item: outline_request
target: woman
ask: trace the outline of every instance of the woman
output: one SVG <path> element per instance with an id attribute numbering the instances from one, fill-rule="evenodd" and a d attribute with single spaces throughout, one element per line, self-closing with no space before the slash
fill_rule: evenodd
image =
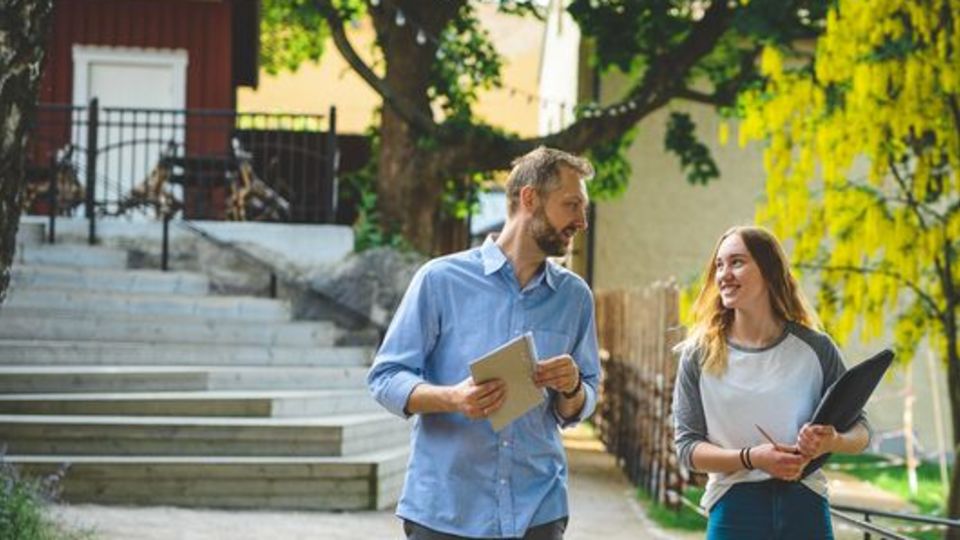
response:
<path id="1" fill-rule="evenodd" d="M 759 227 L 733 227 L 720 237 L 705 271 L 706 278 L 693 308 L 694 321 L 688 338 L 680 344 L 681 360 L 674 397 L 675 438 L 678 456 L 687 469 L 710 473 L 702 504 L 710 512 L 707 539 L 804 539 L 833 538 L 824 474 L 819 470 L 801 479 L 802 468 L 812 459 L 827 452 L 859 453 L 869 444 L 869 431 L 864 417 L 848 431 L 840 434 L 833 427 L 807 424 L 825 391 L 845 371 L 839 351 L 829 337 L 815 330 L 819 324 L 790 272 L 782 247 L 771 233 Z M 758 427 L 771 436 L 776 445 L 766 440 Z"/>

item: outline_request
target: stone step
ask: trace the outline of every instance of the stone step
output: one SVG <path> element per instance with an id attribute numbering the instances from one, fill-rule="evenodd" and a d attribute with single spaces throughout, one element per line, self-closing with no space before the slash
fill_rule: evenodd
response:
<path id="1" fill-rule="evenodd" d="M 22 250 L 16 254 L 15 261 L 24 265 L 39 265 L 65 267 L 103 268 L 124 269 L 128 264 L 128 253 L 124 250 L 103 247 L 78 244 L 34 245 L 25 244 Z"/>
<path id="2" fill-rule="evenodd" d="M 269 346 L 273 345 L 315 347 L 332 346 L 340 333 L 332 323 L 311 321 L 278 322 L 236 321 L 181 317 L 107 315 L 90 313 L 79 317 L 76 312 L 10 307 L 0 309 L 0 339 L 112 341 L 156 343 L 197 343 Z"/>
<path id="3" fill-rule="evenodd" d="M 80 289 L 90 291 L 188 295 L 206 295 L 209 291 L 209 279 L 202 274 L 189 272 L 163 272 L 155 270 L 123 270 L 99 268 L 98 269 L 39 265 L 14 265 L 12 272 L 11 290 L 26 288 L 47 288 Z"/>
<path id="4" fill-rule="evenodd" d="M 354 390 L 264 391 L 208 391 L 32 394 L 0 394 L 0 414 L 57 415 L 175 416 L 280 417 L 311 417 L 342 414 L 376 412 L 382 410 L 366 389 Z"/>
<path id="5" fill-rule="evenodd" d="M 242 345 L 193 343 L 189 344 L 164 343 L 162 347 L 155 344 L 130 342 L 114 342 L 0 339 L 0 365 L 32 364 L 45 365 L 135 365 L 203 366 L 207 365 L 242 366 L 297 366 L 301 367 L 369 366 L 375 353 L 371 347 L 358 346 L 316 347 L 292 347 L 280 345 Z"/>
<path id="6" fill-rule="evenodd" d="M 18 251 L 28 245 L 33 246 L 44 244 L 46 237 L 46 228 L 44 224 L 40 223 L 26 223 L 21 221 L 18 227 L 15 239 Z"/>
<path id="7" fill-rule="evenodd" d="M 178 319 L 184 317 L 191 318 L 259 321 L 289 321 L 291 316 L 289 306 L 286 302 L 267 298 L 232 296 L 186 296 L 180 295 L 78 290 L 45 286 L 41 288 L 13 288 L 4 304 L 4 310 L 21 308 L 29 311 L 52 310 L 65 314 L 72 313 L 77 317 L 93 314 L 103 315 L 162 316 Z"/>
<path id="8" fill-rule="evenodd" d="M 74 455 L 189 456 L 344 456 L 373 451 L 377 449 L 405 444 L 409 436 L 409 424 L 384 412 L 304 418 L 238 418 L 216 417 L 46 415 L 0 415 L 0 440 L 6 445 L 8 454 L 37 455 L 65 454 Z"/>
<path id="9" fill-rule="evenodd" d="M 0 366 L 0 393 L 67 393 L 90 392 L 108 393 L 125 392 L 175 392 L 209 390 L 319 390 L 332 389 L 357 390 L 365 388 L 366 369 L 358 367 L 300 368 L 201 366 L 55 366 L 18 365 L 14 366 Z"/>
<path id="10" fill-rule="evenodd" d="M 7 455 L 4 459 L 32 477 L 42 477 L 54 473 L 64 464 L 69 464 L 62 485 L 62 497 L 65 502 L 128 505 L 198 506 L 240 509 L 361 510 L 387 509 L 393 506 L 398 498 L 408 456 L 407 444 L 367 453 L 346 457 L 170 457 L 56 455 L 44 456 Z"/>

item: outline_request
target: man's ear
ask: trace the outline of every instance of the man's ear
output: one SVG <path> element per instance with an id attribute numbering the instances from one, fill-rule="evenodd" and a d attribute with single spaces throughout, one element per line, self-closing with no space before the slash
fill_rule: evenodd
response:
<path id="1" fill-rule="evenodd" d="M 520 206 L 530 211 L 535 210 L 539 201 L 539 195 L 534 187 L 530 186 L 525 186 L 521 188 L 519 196 Z"/>

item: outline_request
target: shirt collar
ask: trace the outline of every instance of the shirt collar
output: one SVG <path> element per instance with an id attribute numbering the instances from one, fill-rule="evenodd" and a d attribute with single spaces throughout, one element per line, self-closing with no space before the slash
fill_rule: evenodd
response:
<path id="1" fill-rule="evenodd" d="M 489 275 L 498 271 L 507 263 L 507 259 L 504 253 L 495 242 L 495 235 L 489 235 L 485 240 L 480 249 L 481 258 L 483 263 L 484 275 Z M 544 261 L 544 270 L 534 277 L 533 283 L 538 283 L 542 280 L 545 280 L 547 284 L 552 290 L 556 290 L 557 275 L 559 271 L 557 265 L 548 260 Z"/>
<path id="2" fill-rule="evenodd" d="M 480 250 L 485 275 L 489 275 L 499 270 L 508 261 L 505 255 L 496 243 L 494 235 L 488 235 L 481 247 Z"/>

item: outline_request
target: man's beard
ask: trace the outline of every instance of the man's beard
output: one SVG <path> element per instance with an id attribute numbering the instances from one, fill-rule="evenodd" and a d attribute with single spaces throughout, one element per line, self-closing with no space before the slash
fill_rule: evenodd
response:
<path id="1" fill-rule="evenodd" d="M 531 233 L 534 240 L 543 253 L 548 256 L 559 257 L 564 256 L 568 253 L 569 245 L 565 236 L 549 222 L 541 205 L 535 212 L 532 220 Z"/>

